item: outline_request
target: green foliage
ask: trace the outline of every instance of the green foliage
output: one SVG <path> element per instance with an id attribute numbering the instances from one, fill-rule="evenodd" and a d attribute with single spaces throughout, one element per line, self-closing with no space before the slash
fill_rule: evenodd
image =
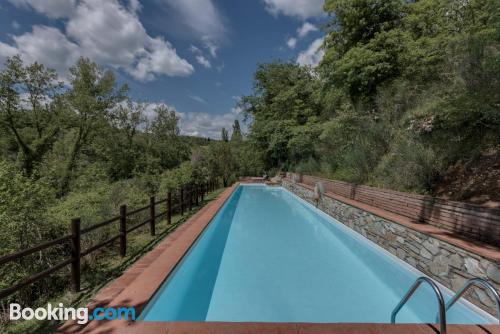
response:
<path id="1" fill-rule="evenodd" d="M 158 166 L 159 170 L 163 170 L 175 167 L 184 160 L 188 159 L 190 154 L 189 147 L 182 142 L 179 137 L 180 130 L 178 124 L 179 118 L 174 111 L 163 105 L 160 105 L 154 109 L 156 116 L 148 128 L 151 133 L 149 140 L 150 147 L 153 157 L 158 158 Z"/>
<path id="2" fill-rule="evenodd" d="M 354 47 L 358 44 L 364 44 L 371 41 L 378 33 L 392 29 L 397 25 L 402 16 L 403 2 L 399 0 L 326 0 L 324 6 L 325 11 L 335 16 L 329 25 L 334 29 L 329 36 L 336 48 L 338 48 L 341 54 L 345 53 L 349 49 Z"/>
<path id="3" fill-rule="evenodd" d="M 237 168 L 237 163 L 235 157 L 234 151 L 230 143 L 224 141 L 211 145 L 207 153 L 206 158 L 208 165 L 209 174 L 217 177 L 221 177 L 223 181 L 223 186 L 228 186 L 231 177 L 235 172 Z"/>
<path id="4" fill-rule="evenodd" d="M 157 106 L 150 117 L 146 118 L 147 104 L 134 102 L 127 97 L 127 86 L 117 87 L 113 71 L 104 71 L 87 59 L 81 58 L 70 70 L 70 82 L 64 86 L 59 83 L 55 72 L 36 63 L 25 66 L 17 55 L 8 59 L 0 75 L 0 255 L 15 252 L 67 234 L 71 219 L 80 216 L 83 228 L 116 217 L 122 204 L 132 209 L 147 205 L 150 196 L 165 198 L 168 191 L 177 190 L 182 187 L 207 181 L 209 177 L 223 177 L 226 183 L 237 174 L 236 154 L 237 147 L 244 139 L 236 122 L 233 141 L 217 142 L 204 138 L 193 138 L 180 135 L 179 118 L 175 111 L 163 105 Z M 67 259 L 70 255 L 69 243 L 42 251 L 0 267 L 0 289 L 10 286 L 29 276 Z M 20 291 L 8 299 L 28 305 L 37 305 L 41 296 L 44 303 L 49 296 L 67 288 L 67 273 L 63 270 Z M 82 249 L 86 249 L 117 234 L 116 223 L 85 234 L 82 238 Z M 91 273 L 101 265 L 100 250 L 85 257 L 82 265 Z M 131 225 L 144 221 L 148 211 L 130 217 L 127 223 Z"/>
<path id="5" fill-rule="evenodd" d="M 113 72 L 109 71 L 103 72 L 96 64 L 85 58 L 80 58 L 75 66 L 70 69 L 70 81 L 72 89 L 67 92 L 67 99 L 69 107 L 73 112 L 70 119 L 71 124 L 76 130 L 72 141 L 70 154 L 67 159 L 59 191 L 60 196 L 66 194 L 69 190 L 69 185 L 72 178 L 73 171 L 77 164 L 80 155 L 92 141 L 100 129 L 108 124 L 108 120 L 112 109 L 117 103 L 124 99 L 124 95 L 128 88 L 124 86 L 116 88 L 115 78 Z"/>
<path id="6" fill-rule="evenodd" d="M 46 236 L 51 234 L 52 230 L 50 225 L 44 225 L 46 214 L 45 209 L 54 199 L 54 195 L 50 188 L 44 182 L 36 182 L 32 179 L 23 175 L 15 166 L 3 160 L 0 160 L 0 226 L 2 226 L 0 237 L 0 253 L 3 254 L 10 251 L 23 249 L 33 245 L 34 243 L 42 241 Z"/>
<path id="7" fill-rule="evenodd" d="M 242 97 L 240 104 L 247 117 L 252 119 L 251 129 L 249 140 L 256 148 L 262 152 L 266 169 L 274 167 L 284 168 L 292 166 L 301 160 L 314 156 L 314 151 L 311 146 L 312 140 L 317 133 L 317 127 L 321 110 L 316 91 L 318 83 L 314 73 L 310 69 L 291 63 L 274 62 L 274 63 L 260 65 L 255 75 L 253 95 Z"/>
<path id="8" fill-rule="evenodd" d="M 223 127 L 221 130 L 221 140 L 225 142 L 228 142 L 229 140 L 229 135 L 227 130 Z"/>
<path id="9" fill-rule="evenodd" d="M 240 142 L 241 142 L 243 138 L 241 130 L 239 121 L 237 120 L 235 120 L 233 126 L 233 131 L 231 137 L 231 141 Z"/>
<path id="10" fill-rule="evenodd" d="M 61 236 L 66 230 L 51 221 L 46 209 L 55 199 L 54 193 L 46 183 L 36 181 L 29 177 L 24 176 L 14 165 L 4 160 L 0 160 L 0 256 L 22 250 L 43 242 Z M 25 277 L 45 269 L 64 254 L 60 248 L 53 248 L 48 252 L 37 253 L 19 261 L 15 261 L 0 267 L 0 289 L 6 288 Z M 49 286 L 44 280 L 37 284 L 16 294 L 13 298 L 18 302 L 24 303 L 28 302 L 38 295 L 40 291 Z M 53 287 L 58 285 L 54 279 Z"/>
<path id="11" fill-rule="evenodd" d="M 181 164 L 177 167 L 173 169 L 168 170 L 163 173 L 160 178 L 160 183 L 159 194 L 165 194 L 169 191 L 176 191 L 192 183 L 194 179 L 193 175 L 194 173 L 194 169 L 190 161 L 186 161 Z"/>
<path id="12" fill-rule="evenodd" d="M 388 154 L 384 155 L 373 174 L 374 184 L 377 186 L 404 191 L 423 193 L 429 193 L 441 168 L 441 160 L 432 149 L 414 140 L 403 137 L 395 142 Z"/>
<path id="13" fill-rule="evenodd" d="M 326 54 L 316 70 L 296 65 L 277 62 L 259 65 L 255 73 L 253 94 L 242 98 L 240 105 L 251 122 L 248 138 L 265 170 L 290 169 L 360 183 L 367 183 L 401 190 L 429 193 L 447 169 L 458 161 L 468 161 L 488 149 L 500 146 L 500 50 L 500 2 L 492 0 L 446 1 L 428 0 L 417 1 L 383 0 L 325 0 L 324 10 L 332 17 L 327 26 L 323 48 Z"/>
<path id="14" fill-rule="evenodd" d="M 42 64 L 34 63 L 25 67 L 19 55 L 6 60 L 5 68 L 0 74 L 0 126 L 3 134 L 10 137 L 16 146 L 18 162 L 25 173 L 31 175 L 34 169 L 44 156 L 51 148 L 60 131 L 60 111 L 61 103 L 59 93 L 61 85 L 57 81 L 57 76 L 54 70 L 46 69 Z"/>
<path id="15" fill-rule="evenodd" d="M 260 176 L 264 174 L 265 168 L 264 164 L 264 160 L 261 153 L 255 150 L 254 146 L 250 142 L 246 141 L 241 143 L 238 147 L 236 151 L 236 159 L 238 166 L 238 176 Z"/>

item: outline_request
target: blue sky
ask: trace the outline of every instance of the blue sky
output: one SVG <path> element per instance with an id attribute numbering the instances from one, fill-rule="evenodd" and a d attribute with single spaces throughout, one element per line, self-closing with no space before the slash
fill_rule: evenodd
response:
<path id="1" fill-rule="evenodd" d="M 322 11 L 323 0 L 87 0 L 5 0 L 0 3 L 0 60 L 2 64 L 7 56 L 20 53 L 27 62 L 38 61 L 57 70 L 64 79 L 68 69 L 80 55 L 88 57 L 102 66 L 114 69 L 120 82 L 130 85 L 130 96 L 137 101 L 151 102 L 153 106 L 162 102 L 174 108 L 180 114 L 181 133 L 218 138 L 222 126 L 229 128 L 235 118 L 241 118 L 235 106 L 237 97 L 251 92 L 253 74 L 258 64 L 278 59 L 314 66 L 323 55 L 319 48 L 323 35 L 320 26 L 326 19 Z"/>

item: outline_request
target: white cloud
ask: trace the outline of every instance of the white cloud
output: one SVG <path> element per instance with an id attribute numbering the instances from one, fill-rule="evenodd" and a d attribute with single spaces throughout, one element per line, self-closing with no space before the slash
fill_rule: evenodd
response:
<path id="1" fill-rule="evenodd" d="M 240 119 L 240 115 L 233 109 L 232 111 L 224 114 L 216 115 L 201 112 L 197 113 L 196 112 L 188 113 L 180 113 L 180 125 L 181 133 L 185 135 L 209 137 L 216 139 L 220 139 L 221 130 L 224 126 L 231 134 L 233 124 L 235 119 Z"/>
<path id="2" fill-rule="evenodd" d="M 16 21 L 15 20 L 11 22 L 13 23 L 11 24 L 13 28 L 17 30 L 20 29 L 21 25 L 20 27 L 20 24 Z"/>
<path id="3" fill-rule="evenodd" d="M 308 66 L 316 67 L 324 56 L 324 50 L 321 48 L 324 38 L 318 38 L 310 44 L 307 49 L 299 53 L 297 60 L 297 63 L 301 65 Z"/>
<path id="4" fill-rule="evenodd" d="M 266 7 L 267 11 L 274 15 L 282 14 L 286 16 L 295 17 L 300 19 L 304 19 L 321 16 L 323 13 L 323 6 L 324 0 L 264 0 Z"/>
<path id="5" fill-rule="evenodd" d="M 304 22 L 302 26 L 297 29 L 297 33 L 299 38 L 302 38 L 309 34 L 311 32 L 317 31 L 318 29 L 316 26 L 308 22 Z"/>
<path id="6" fill-rule="evenodd" d="M 190 45 L 189 50 L 194 53 L 197 54 L 199 54 L 203 52 L 197 47 L 193 45 Z"/>
<path id="7" fill-rule="evenodd" d="M 85 51 L 86 55 L 97 62 L 125 68 L 128 72 L 138 79 L 143 80 L 153 80 L 156 74 L 163 74 L 171 76 L 186 76 L 191 74 L 194 69 L 187 61 L 179 57 L 171 44 L 160 37 L 152 38 L 147 33 L 136 15 L 125 8 L 116 1 L 87 0 L 79 5 L 74 16 L 69 21 L 67 25 L 68 36 L 74 38 Z"/>
<path id="8" fill-rule="evenodd" d="M 202 65 L 206 68 L 211 68 L 211 64 L 209 60 L 207 59 L 202 55 L 197 55 L 196 58 L 197 62 Z"/>
<path id="9" fill-rule="evenodd" d="M 291 49 L 295 49 L 299 41 L 305 37 L 311 32 L 317 31 L 318 29 L 316 26 L 308 22 L 304 22 L 298 29 L 297 27 L 297 37 L 292 37 L 288 38 L 286 42 L 287 46 Z"/>
<path id="10" fill-rule="evenodd" d="M 27 8 L 31 8 L 34 10 L 51 18 L 60 18 L 69 17 L 75 9 L 76 4 L 76 0 L 8 0 L 13 4 L 18 7 Z"/>
<path id="11" fill-rule="evenodd" d="M 216 57 L 219 46 L 226 34 L 226 30 L 223 17 L 215 5 L 213 0 L 162 0 L 165 4 L 175 11 L 178 16 L 182 18 L 181 21 L 190 31 L 196 35 L 213 57 Z"/>
<path id="12" fill-rule="evenodd" d="M 204 46 L 209 52 L 212 57 L 215 58 L 217 57 L 217 52 L 219 48 L 217 44 L 214 42 L 209 39 L 211 38 L 204 37 L 203 40 Z"/>
<path id="13" fill-rule="evenodd" d="M 145 40 L 147 40 L 147 35 L 145 30 L 135 15 L 130 12 L 115 1 L 86 0 L 79 5 L 74 16 L 68 22 L 66 26 L 67 35 L 77 41 L 86 52 L 89 57 L 98 62 L 103 63 L 111 62 L 115 65 L 125 66 L 131 63 L 134 59 L 137 53 L 143 49 Z"/>
<path id="14" fill-rule="evenodd" d="M 237 107 L 232 108 L 230 112 L 223 114 L 215 115 L 204 112 L 180 112 L 173 106 L 163 102 L 157 102 L 155 103 L 148 103 L 145 110 L 145 114 L 148 120 L 152 121 L 156 116 L 154 109 L 159 106 L 165 106 L 175 111 L 179 118 L 179 125 L 181 134 L 185 135 L 207 137 L 215 139 L 220 139 L 221 128 L 224 127 L 231 133 L 233 124 L 235 119 L 240 120 L 242 130 L 246 130 L 245 125 L 242 121 L 241 110 Z"/>
<path id="15" fill-rule="evenodd" d="M 66 35 L 56 28 L 44 26 L 34 26 L 32 32 L 13 37 L 16 53 L 20 53 L 27 62 L 38 61 L 57 70 L 64 76 L 67 68 L 73 64 L 79 56 L 85 56 L 100 64 L 123 69 L 139 80 L 153 80 L 157 75 L 180 76 L 187 76 L 194 72 L 193 66 L 187 61 L 179 56 L 171 44 L 161 37 L 152 37 L 148 35 L 138 17 L 136 12 L 140 10 L 140 4 L 135 0 L 129 0 L 127 8 L 115 0 L 81 0 L 71 12 L 67 11 L 68 19 L 65 26 L 66 30 Z M 46 2 L 27 0 L 10 0 L 22 3 L 28 3 L 37 11 L 46 13 L 34 5 Z M 10 52 L 4 45 L 0 45 L 0 55 Z M 51 0 L 46 3 L 57 2 Z"/>
<path id="16" fill-rule="evenodd" d="M 154 102 L 152 103 L 147 103 L 144 112 L 146 118 L 149 122 L 154 120 L 155 119 L 157 114 L 156 115 L 155 109 L 158 107 L 162 106 L 166 107 L 170 110 L 172 110 L 176 113 L 179 118 L 181 117 L 181 113 L 178 112 L 175 107 L 166 103 L 162 102 Z M 133 103 L 136 104 L 135 100 Z"/>
<path id="17" fill-rule="evenodd" d="M 189 98 L 200 103 L 205 104 L 207 103 L 204 99 L 198 96 L 194 95 L 188 95 Z"/>
<path id="18" fill-rule="evenodd" d="M 171 44 L 160 37 L 149 38 L 146 46 L 146 49 L 141 52 L 139 57 L 135 66 L 130 66 L 126 67 L 126 70 L 137 79 L 146 81 L 153 80 L 158 75 L 163 74 L 169 76 L 188 76 L 194 72 L 194 69 L 192 65 L 184 59 L 180 58 Z"/>
<path id="19" fill-rule="evenodd" d="M 195 58 L 198 63 L 206 68 L 211 68 L 211 64 L 209 60 L 203 55 L 203 51 L 197 47 L 193 45 L 190 45 L 189 50 L 193 53 L 195 54 Z"/>
<path id="20" fill-rule="evenodd" d="M 294 49 L 296 46 L 298 41 L 297 38 L 292 37 L 288 39 L 286 43 L 287 45 L 290 49 Z"/>
<path id="21" fill-rule="evenodd" d="M 64 76 L 67 74 L 68 68 L 74 64 L 78 58 L 79 52 L 79 46 L 67 39 L 65 35 L 59 30 L 55 28 L 46 26 L 34 26 L 31 32 L 27 32 L 21 35 L 13 37 L 14 45 L 8 45 L 4 43 L 0 43 L 0 57 L 3 65 L 6 56 L 12 56 L 16 54 L 20 54 L 26 63 L 31 63 L 36 61 L 56 70 Z"/>
<path id="22" fill-rule="evenodd" d="M 129 0 L 127 8 L 132 12 L 140 12 L 142 8 L 142 6 L 139 1 L 140 0 Z"/>
<path id="23" fill-rule="evenodd" d="M 0 41 L 0 68 L 3 66 L 5 61 L 7 57 L 11 57 L 17 54 L 18 53 L 18 49 L 15 47 L 9 45 Z"/>

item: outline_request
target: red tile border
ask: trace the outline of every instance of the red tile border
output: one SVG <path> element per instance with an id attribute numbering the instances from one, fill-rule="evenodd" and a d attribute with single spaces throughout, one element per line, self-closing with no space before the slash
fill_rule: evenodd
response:
<path id="1" fill-rule="evenodd" d="M 223 192 L 219 197 L 202 208 L 187 221 L 170 234 L 151 251 L 126 270 L 123 275 L 99 291 L 88 305 L 91 309 L 97 306 L 114 307 L 135 306 L 138 314 L 182 258 L 238 185 L 238 183 Z M 259 333 L 276 334 L 281 333 L 302 334 L 343 333 L 356 334 L 384 334 L 414 333 L 425 334 L 434 334 L 438 331 L 432 326 L 424 324 L 352 324 L 334 323 L 330 324 L 296 323 L 200 322 L 145 322 L 141 321 L 131 322 L 120 320 L 113 321 L 91 321 L 87 324 L 81 325 L 69 320 L 55 332 L 60 333 L 100 333 L 104 334 L 125 333 L 155 334 L 160 333 L 208 333 L 246 334 Z M 493 334 L 500 334 L 500 326 L 448 325 L 448 333 Z"/>
<path id="2" fill-rule="evenodd" d="M 131 323 L 114 321 L 112 322 L 100 322 L 99 327 L 72 333 L 101 333 L 112 334 L 116 333 L 125 334 L 156 334 L 160 333 L 177 334 L 255 334 L 259 333 L 272 334 L 394 334 L 434 334 L 439 333 L 437 325 L 423 324 L 388 324 L 368 323 L 364 324 L 356 323 L 262 323 L 236 322 L 139 322 Z M 493 325 L 478 326 L 474 325 L 447 325 L 447 334 L 500 334 L 500 326 Z"/>

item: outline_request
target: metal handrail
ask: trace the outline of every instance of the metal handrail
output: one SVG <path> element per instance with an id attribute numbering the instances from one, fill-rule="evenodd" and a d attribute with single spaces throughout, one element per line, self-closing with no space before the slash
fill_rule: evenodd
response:
<path id="1" fill-rule="evenodd" d="M 459 299 L 473 286 L 483 287 L 485 289 L 491 292 L 492 295 L 497 307 L 497 318 L 500 325 L 500 295 L 491 284 L 487 281 L 483 279 L 479 278 L 473 278 L 468 280 L 467 280 L 463 287 L 453 296 L 453 298 L 446 303 L 445 310 L 446 311 L 452 307 L 458 299 Z"/>
<path id="2" fill-rule="evenodd" d="M 446 334 L 446 315 L 444 299 L 440 290 L 434 281 L 427 277 L 419 277 L 412 286 L 393 311 L 391 315 L 391 323 L 394 324 L 395 322 L 396 315 L 423 282 L 428 283 L 433 289 L 435 293 L 438 300 L 439 308 L 439 314 L 440 334 Z"/>

